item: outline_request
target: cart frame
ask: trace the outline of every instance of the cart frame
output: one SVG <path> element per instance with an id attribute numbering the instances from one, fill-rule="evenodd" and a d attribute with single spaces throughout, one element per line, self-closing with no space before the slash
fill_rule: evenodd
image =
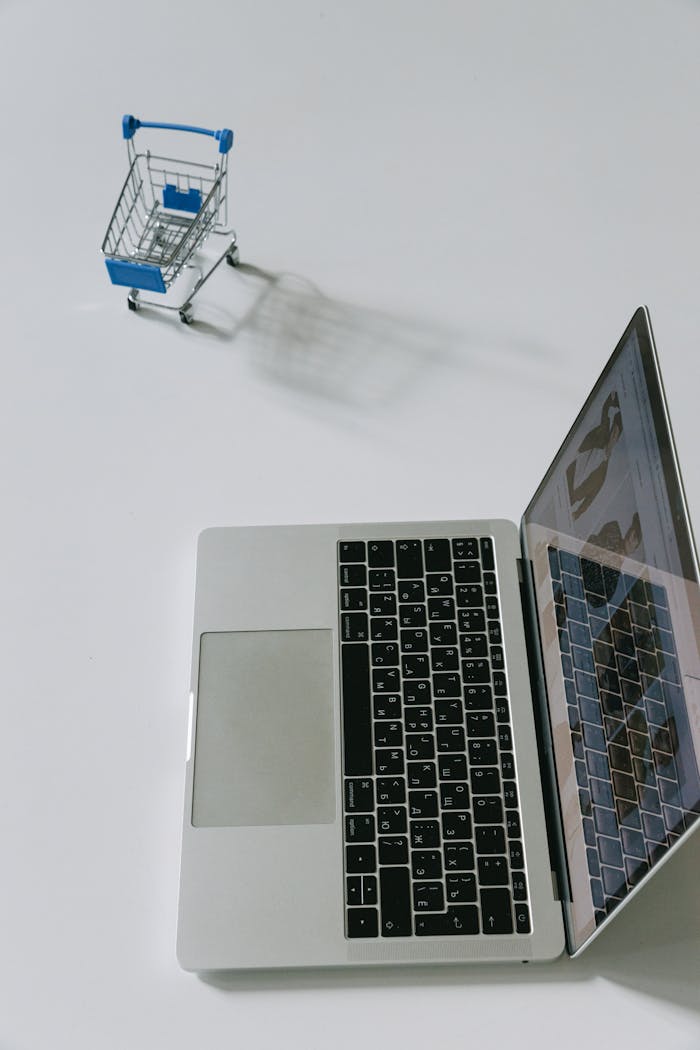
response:
<path id="1" fill-rule="evenodd" d="M 192 299 L 224 260 L 235 267 L 239 261 L 236 233 L 228 226 L 228 155 L 233 143 L 233 132 L 226 128 L 216 131 L 188 125 L 141 121 L 131 115 L 122 118 L 122 133 L 126 143 L 129 169 L 102 244 L 102 250 L 112 283 L 131 288 L 126 300 L 130 309 L 137 310 L 144 304 L 178 312 L 181 320 L 188 324 L 193 320 Z M 219 158 L 215 164 L 208 164 L 159 156 L 149 151 L 138 153 L 133 142 L 138 128 L 164 129 L 213 137 L 218 143 Z M 187 268 L 200 272 L 184 301 L 176 305 L 141 296 L 143 291 L 165 294 Z M 226 247 L 207 270 L 192 259 L 211 233 L 227 237 Z"/>

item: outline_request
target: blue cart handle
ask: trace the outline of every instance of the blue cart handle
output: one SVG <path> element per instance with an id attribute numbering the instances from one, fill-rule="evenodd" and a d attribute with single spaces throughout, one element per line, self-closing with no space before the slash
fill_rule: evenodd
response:
<path id="1" fill-rule="evenodd" d="M 233 133 L 230 129 L 212 130 L 193 126 L 167 123 L 141 121 L 131 115 L 125 115 L 122 119 L 122 129 L 124 139 L 131 140 L 139 128 L 155 128 L 189 132 L 214 137 L 219 143 L 219 152 L 225 154 L 230 150 L 233 143 Z"/>

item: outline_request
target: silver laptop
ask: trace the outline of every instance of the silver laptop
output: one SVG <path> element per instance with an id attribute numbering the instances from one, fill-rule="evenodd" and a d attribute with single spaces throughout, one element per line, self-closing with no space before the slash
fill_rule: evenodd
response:
<path id="1" fill-rule="evenodd" d="M 498 520 L 210 529 L 199 539 L 177 955 L 187 970 L 540 960 L 581 952 L 700 822 L 700 610 L 698 568 L 647 311 L 638 309 L 522 518 L 521 526 Z"/>

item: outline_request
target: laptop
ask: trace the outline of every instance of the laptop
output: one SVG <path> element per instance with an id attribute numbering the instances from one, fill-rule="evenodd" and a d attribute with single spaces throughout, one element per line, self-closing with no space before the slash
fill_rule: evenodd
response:
<path id="1" fill-rule="evenodd" d="M 700 823 L 700 607 L 698 567 L 647 310 L 637 310 L 517 526 L 500 520 L 209 529 L 199 537 L 177 951 L 182 967 L 196 971 L 266 968 L 543 960 L 583 951 Z"/>

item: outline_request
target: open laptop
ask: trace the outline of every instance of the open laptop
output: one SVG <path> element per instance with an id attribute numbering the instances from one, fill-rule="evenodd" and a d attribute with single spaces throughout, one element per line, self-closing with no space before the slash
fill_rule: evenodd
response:
<path id="1" fill-rule="evenodd" d="M 496 520 L 211 529 L 199 539 L 177 957 L 190 970 L 479 961 L 536 961 L 581 952 L 700 822 L 700 606 L 698 568 L 647 311 L 638 309 L 521 519 L 521 526 Z"/>

